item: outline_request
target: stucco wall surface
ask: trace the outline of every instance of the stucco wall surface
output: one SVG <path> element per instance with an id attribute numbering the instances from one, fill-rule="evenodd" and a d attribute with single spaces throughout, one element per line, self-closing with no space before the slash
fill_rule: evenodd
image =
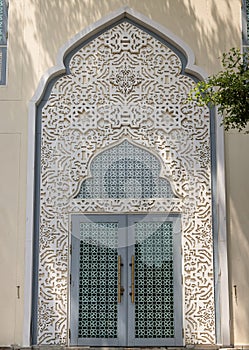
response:
<path id="1" fill-rule="evenodd" d="M 28 140 L 28 104 L 35 92 L 42 76 L 47 70 L 55 65 L 58 51 L 73 36 L 89 25 L 123 6 L 128 6 L 165 27 L 178 36 L 192 48 L 196 57 L 196 64 L 211 74 L 220 70 L 219 55 L 233 46 L 240 46 L 241 32 L 241 0 L 235 0 L 154 0 L 41 0 L 9 0 L 8 56 L 7 86 L 0 88 L 0 158 L 1 162 L 0 181 L 0 278 L 1 282 L 0 295 L 0 345 L 23 344 L 23 327 L 25 322 L 24 303 L 26 226 L 26 195 Z M 247 208 L 249 207 L 248 182 L 249 165 L 246 160 L 249 143 L 249 136 L 233 133 L 226 135 L 226 156 L 228 176 L 227 185 L 228 216 L 230 244 L 230 288 L 233 314 L 234 340 L 236 344 L 249 344 L 249 312 L 248 308 L 249 270 L 245 268 L 247 262 L 249 237 Z"/>
<path id="2" fill-rule="evenodd" d="M 230 281 L 230 289 L 233 325 L 234 343 L 238 345 L 244 345 L 249 343 L 249 295 L 248 293 L 249 287 L 248 259 L 249 255 L 249 234 L 248 230 L 249 224 L 249 217 L 248 213 L 249 203 L 249 193 L 248 174 L 249 170 L 248 157 L 246 154 L 248 150 L 249 144 L 248 134 L 240 134 L 235 132 L 227 135 L 226 142 L 226 163 L 227 185 L 228 224 L 229 230 L 229 259 Z"/>

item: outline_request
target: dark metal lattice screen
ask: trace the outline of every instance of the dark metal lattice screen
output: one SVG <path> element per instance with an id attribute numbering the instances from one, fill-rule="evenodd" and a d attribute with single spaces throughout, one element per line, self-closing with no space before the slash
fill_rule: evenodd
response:
<path id="1" fill-rule="evenodd" d="M 79 338 L 117 338 L 117 258 L 118 256 L 117 251 L 118 237 L 117 239 L 118 224 L 110 222 L 106 223 L 96 223 L 91 222 L 87 223 L 80 223 L 80 252 L 79 275 L 79 307 L 78 334 Z"/>
<path id="2" fill-rule="evenodd" d="M 136 242 L 135 247 L 135 282 L 135 338 L 174 338 L 174 296 L 173 273 L 173 227 L 172 222 L 140 222 L 135 224 L 135 238 Z"/>

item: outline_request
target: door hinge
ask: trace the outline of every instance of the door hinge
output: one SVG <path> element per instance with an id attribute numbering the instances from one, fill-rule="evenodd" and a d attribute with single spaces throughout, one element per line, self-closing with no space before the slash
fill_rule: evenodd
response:
<path id="1" fill-rule="evenodd" d="M 70 284 L 71 286 L 72 279 L 72 275 L 70 273 Z"/>
<path id="2" fill-rule="evenodd" d="M 182 338 L 184 338 L 184 332 L 185 334 L 184 329 L 184 328 L 182 328 Z"/>
<path id="3" fill-rule="evenodd" d="M 71 339 L 71 329 L 69 329 L 69 339 Z"/>
<path id="4" fill-rule="evenodd" d="M 183 286 L 183 282 L 184 278 L 182 273 L 181 278 L 181 283 Z"/>
<path id="5" fill-rule="evenodd" d="M 70 244 L 69 251 L 70 255 L 72 255 L 72 244 Z"/>

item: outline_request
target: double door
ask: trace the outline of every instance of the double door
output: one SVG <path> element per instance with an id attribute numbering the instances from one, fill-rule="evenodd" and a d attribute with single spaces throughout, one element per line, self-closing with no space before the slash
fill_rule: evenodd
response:
<path id="1" fill-rule="evenodd" d="M 71 345 L 108 346 L 181 346 L 183 342 L 182 335 L 181 250 L 181 236 L 179 220 L 178 216 L 148 215 L 72 215 L 72 256 L 71 265 L 70 320 Z"/>

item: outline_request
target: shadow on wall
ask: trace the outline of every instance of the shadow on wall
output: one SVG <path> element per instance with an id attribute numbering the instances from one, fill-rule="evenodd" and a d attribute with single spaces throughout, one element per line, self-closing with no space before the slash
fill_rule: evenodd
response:
<path id="1" fill-rule="evenodd" d="M 219 68 L 219 57 L 223 51 L 227 51 L 232 46 L 239 46 L 240 30 L 239 22 L 240 4 L 238 0 L 238 13 L 235 13 L 229 1 L 223 0 L 218 2 L 213 0 L 156 0 L 152 1 L 130 0 L 69 0 L 45 0 L 41 1 L 29 0 L 24 2 L 21 11 L 25 13 L 24 36 L 18 35 L 13 39 L 23 55 L 23 62 L 24 92 L 27 97 L 33 95 L 41 77 L 47 69 L 55 65 L 58 51 L 70 38 L 92 23 L 123 6 L 128 6 L 161 24 L 183 39 L 194 51 L 197 59 L 196 64 L 201 66 L 210 74 Z M 20 12 L 13 10 L 13 36 L 21 21 Z M 237 23 L 229 22 L 232 17 Z M 208 56 L 208 62 L 204 67 L 203 62 L 207 62 Z"/>
<path id="2" fill-rule="evenodd" d="M 15 61 L 22 60 L 22 72 L 23 78 L 22 95 L 27 101 L 31 99 L 44 72 L 55 64 L 58 51 L 69 39 L 87 26 L 123 6 L 128 6 L 161 24 L 180 37 L 194 50 L 197 59 L 196 64 L 201 66 L 210 74 L 220 68 L 218 57 L 232 46 L 239 45 L 240 31 L 239 22 L 240 0 L 237 1 L 238 13 L 234 14 L 231 4 L 237 2 L 224 0 L 217 1 L 213 0 L 155 0 L 151 1 L 131 0 L 27 0 L 21 1 L 13 0 L 13 4 L 19 9 L 12 8 L 10 28 L 10 44 L 15 45 L 15 51 L 21 56 L 9 57 L 11 67 L 19 68 Z M 230 21 L 231 17 L 239 20 L 235 23 Z M 9 82 L 14 85 L 15 81 Z M 20 73 L 16 71 L 16 76 Z"/>

